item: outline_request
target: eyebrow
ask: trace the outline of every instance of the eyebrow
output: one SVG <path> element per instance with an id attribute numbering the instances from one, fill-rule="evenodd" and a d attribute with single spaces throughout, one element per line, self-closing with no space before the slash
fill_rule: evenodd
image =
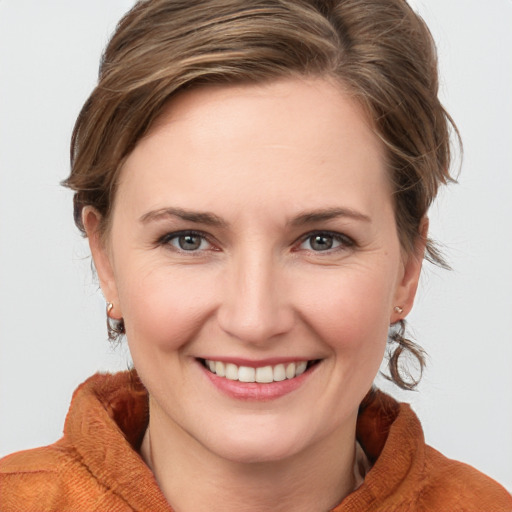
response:
<path id="1" fill-rule="evenodd" d="M 329 208 L 325 209 L 321 209 L 304 212 L 290 220 L 289 224 L 296 227 L 308 224 L 313 223 L 331 220 L 333 219 L 347 217 L 358 221 L 371 222 L 371 218 L 365 214 L 349 208 Z"/>
<path id="2" fill-rule="evenodd" d="M 139 220 L 143 223 L 146 223 L 159 220 L 168 217 L 176 217 L 186 221 L 217 227 L 227 227 L 228 224 L 220 217 L 210 212 L 200 212 L 179 208 L 169 207 L 151 211 L 141 216 Z"/>
<path id="3" fill-rule="evenodd" d="M 230 225 L 220 217 L 210 212 L 201 212 L 173 207 L 168 207 L 148 212 L 141 216 L 139 220 L 143 223 L 155 221 L 168 217 L 176 217 L 186 221 L 217 227 L 227 228 Z M 321 209 L 306 211 L 296 216 L 286 223 L 294 227 L 298 227 L 313 223 L 346 217 L 356 220 L 367 222 L 371 222 L 371 217 L 350 208 L 328 208 L 326 209 Z"/>

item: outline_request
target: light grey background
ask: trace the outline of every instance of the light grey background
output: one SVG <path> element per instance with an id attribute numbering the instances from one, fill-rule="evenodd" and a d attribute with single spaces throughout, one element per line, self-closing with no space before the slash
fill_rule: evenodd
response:
<path id="1" fill-rule="evenodd" d="M 111 349 L 106 340 L 104 324 L 104 302 L 91 274 L 87 246 L 72 225 L 71 193 L 58 185 L 68 172 L 68 141 L 76 115 L 95 82 L 100 53 L 119 17 L 133 4 L 132 0 L 0 0 L 0 455 L 52 442 L 59 438 L 73 388 L 95 371 L 125 369 L 129 360 L 125 349 Z M 461 129 L 466 152 L 459 184 L 446 190 L 431 211 L 431 233 L 446 246 L 446 253 L 455 270 L 450 273 L 426 266 L 417 303 L 409 319 L 416 338 L 429 353 L 429 366 L 418 393 L 392 393 L 412 404 L 422 420 L 427 441 L 448 456 L 470 463 L 512 489 L 512 131 L 512 1 L 506 0 L 417 0 L 412 3 L 428 21 L 438 45 L 442 73 L 441 97 Z"/>

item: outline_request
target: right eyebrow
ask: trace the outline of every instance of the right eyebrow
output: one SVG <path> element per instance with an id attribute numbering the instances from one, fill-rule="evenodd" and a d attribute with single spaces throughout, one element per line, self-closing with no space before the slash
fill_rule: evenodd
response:
<path id="1" fill-rule="evenodd" d="M 216 227 L 227 227 L 228 223 L 220 217 L 210 212 L 204 212 L 171 207 L 164 208 L 150 211 L 142 215 L 139 219 L 140 222 L 145 223 L 160 220 L 167 217 L 175 217 L 187 221 L 199 224 L 203 224 Z"/>

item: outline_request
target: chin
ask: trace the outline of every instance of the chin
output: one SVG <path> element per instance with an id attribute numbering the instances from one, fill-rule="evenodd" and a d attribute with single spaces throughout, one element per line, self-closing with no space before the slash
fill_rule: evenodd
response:
<path id="1" fill-rule="evenodd" d="M 250 441 L 228 439 L 227 442 L 219 443 L 209 447 L 210 451 L 214 452 L 218 456 L 233 463 L 246 464 L 252 464 L 273 463 L 286 460 L 297 454 L 299 449 L 296 445 L 290 445 L 289 442 L 283 444 L 282 439 L 268 440 L 254 439 Z"/>
<path id="2" fill-rule="evenodd" d="M 207 438 L 198 439 L 211 453 L 231 462 L 250 464 L 276 462 L 285 460 L 296 455 L 315 442 L 314 436 L 307 435 L 299 430 L 294 431 L 283 421 L 266 422 L 262 421 L 258 426 L 244 424 L 234 425 L 218 424 L 215 429 L 211 425 Z"/>

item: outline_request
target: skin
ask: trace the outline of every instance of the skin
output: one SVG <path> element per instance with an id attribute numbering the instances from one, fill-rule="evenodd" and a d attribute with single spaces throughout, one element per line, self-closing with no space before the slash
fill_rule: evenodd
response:
<path id="1" fill-rule="evenodd" d="M 83 216 L 103 293 L 115 305 L 111 315 L 124 318 L 133 363 L 150 394 L 150 425 L 141 450 L 169 502 L 179 511 L 228 510 L 328 510 L 354 489 L 353 466 L 357 407 L 370 388 L 382 361 L 389 325 L 404 317 L 412 306 L 421 267 L 424 245 L 419 241 L 415 254 L 404 254 L 398 238 L 383 148 L 359 106 L 338 85 L 323 79 L 289 79 L 261 85 L 198 88 L 181 94 L 170 102 L 148 135 L 138 144 L 123 166 L 107 238 L 99 236 L 100 215 L 91 207 L 85 208 Z M 241 400 L 225 394 L 212 384 L 198 358 L 216 359 L 239 358 L 255 362 L 270 358 L 320 360 L 296 390 L 272 400 Z M 213 214 L 219 224 L 160 213 L 168 208 Z M 197 250 L 182 250 L 174 233 L 186 230 L 198 231 Z M 324 246 L 314 245 L 314 235 L 320 235 Z M 401 315 L 393 311 L 396 304 L 403 308 Z"/>

